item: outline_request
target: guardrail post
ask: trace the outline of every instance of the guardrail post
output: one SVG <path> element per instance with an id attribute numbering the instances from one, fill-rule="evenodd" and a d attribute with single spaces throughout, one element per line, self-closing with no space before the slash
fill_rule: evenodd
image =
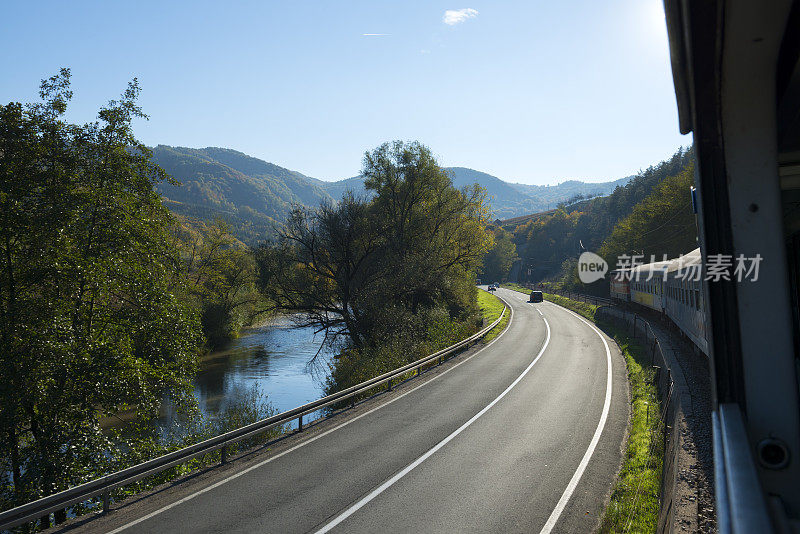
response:
<path id="1" fill-rule="evenodd" d="M 298 418 L 298 432 L 301 432 L 303 429 L 303 417 L 301 413 Z"/>
<path id="2" fill-rule="evenodd" d="M 392 387 L 392 379 L 390 378 L 387 382 L 387 391 L 391 391 Z"/>
<path id="3" fill-rule="evenodd" d="M 223 446 L 220 450 L 221 450 L 221 464 L 223 464 L 227 463 L 227 446 Z"/>
<path id="4" fill-rule="evenodd" d="M 103 494 L 103 506 L 102 515 L 107 515 L 110 511 L 110 490 L 106 490 Z"/>

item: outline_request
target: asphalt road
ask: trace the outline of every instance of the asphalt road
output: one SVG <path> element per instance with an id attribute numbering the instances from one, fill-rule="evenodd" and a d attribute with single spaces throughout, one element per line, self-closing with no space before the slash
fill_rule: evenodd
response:
<path id="1" fill-rule="evenodd" d="M 623 360 L 615 344 L 580 317 L 551 303 L 528 304 L 524 295 L 501 288 L 498 293 L 509 302 L 514 312 L 508 329 L 486 347 L 445 366 L 429 378 L 409 381 L 403 388 L 334 423 L 303 433 L 293 442 L 258 459 L 170 489 L 166 494 L 127 505 L 124 510 L 81 524 L 78 529 L 96 532 L 425 532 L 591 532 L 598 524 L 621 460 L 621 449 L 628 422 L 628 391 Z"/>

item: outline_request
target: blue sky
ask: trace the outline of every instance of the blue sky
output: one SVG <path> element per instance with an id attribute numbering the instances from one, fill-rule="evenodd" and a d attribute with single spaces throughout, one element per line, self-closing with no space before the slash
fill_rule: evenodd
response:
<path id="1" fill-rule="evenodd" d="M 661 0 L 470 1 L 466 3 L 430 1 L 351 1 L 84 2 L 76 1 L 4 2 L 0 30 L 0 102 L 35 100 L 39 81 L 66 65 L 72 69 L 74 97 L 68 117 L 77 123 L 92 120 L 101 104 L 121 93 L 129 79 L 138 77 L 143 89 L 140 101 L 150 120 L 136 123 L 135 132 L 144 143 L 198 147 L 227 146 L 320 179 L 340 179 L 358 174 L 364 152 L 391 139 L 418 140 L 430 146 L 443 165 L 472 167 L 510 181 L 545 184 L 572 178 L 597 181 L 623 177 L 666 158 L 692 139 L 679 135 Z"/>

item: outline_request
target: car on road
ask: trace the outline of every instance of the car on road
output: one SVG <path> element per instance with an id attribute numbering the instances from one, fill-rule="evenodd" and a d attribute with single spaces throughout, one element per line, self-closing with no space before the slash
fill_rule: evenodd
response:
<path id="1" fill-rule="evenodd" d="M 493 292 L 497 289 L 496 288 L 493 284 L 488 286 L 488 291 Z"/>
<path id="2" fill-rule="evenodd" d="M 542 302 L 543 302 L 543 292 L 541 291 L 535 290 L 530 292 L 529 302 L 533 303 Z"/>

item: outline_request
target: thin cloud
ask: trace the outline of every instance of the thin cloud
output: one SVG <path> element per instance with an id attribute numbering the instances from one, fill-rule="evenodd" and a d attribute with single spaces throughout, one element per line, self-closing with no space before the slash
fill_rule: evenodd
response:
<path id="1" fill-rule="evenodd" d="M 478 14 L 478 10 L 471 8 L 462 8 L 464 9 L 452 10 L 446 10 L 443 18 L 443 22 L 448 25 L 455 25 L 463 22 L 471 18 L 475 18 Z"/>
<path id="2" fill-rule="evenodd" d="M 391 34 L 383 33 L 363 33 L 362 36 L 388 36 Z"/>

